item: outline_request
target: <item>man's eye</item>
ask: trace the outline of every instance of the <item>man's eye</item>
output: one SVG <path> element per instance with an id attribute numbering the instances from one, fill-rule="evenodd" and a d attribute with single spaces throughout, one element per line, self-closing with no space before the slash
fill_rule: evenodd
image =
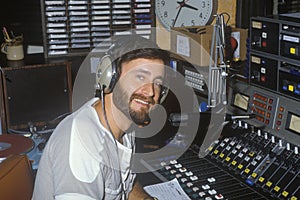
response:
<path id="1" fill-rule="evenodd" d="M 137 75 L 137 78 L 140 80 L 145 80 L 145 77 L 141 75 Z"/>
<path id="2" fill-rule="evenodd" d="M 162 86 L 162 82 L 157 81 L 153 83 L 155 84 L 154 85 L 157 87 L 161 88 Z"/>

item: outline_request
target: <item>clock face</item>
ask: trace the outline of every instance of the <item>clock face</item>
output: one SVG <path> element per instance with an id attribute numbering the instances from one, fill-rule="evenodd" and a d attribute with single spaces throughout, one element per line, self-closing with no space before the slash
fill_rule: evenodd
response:
<path id="1" fill-rule="evenodd" d="M 208 24 L 210 24 L 213 19 L 215 13 L 217 9 L 217 0 L 183 0 L 179 1 L 169 0 L 156 0 L 155 5 L 156 11 L 156 15 L 165 28 L 169 30 L 173 27 L 190 26 L 202 26 Z"/>

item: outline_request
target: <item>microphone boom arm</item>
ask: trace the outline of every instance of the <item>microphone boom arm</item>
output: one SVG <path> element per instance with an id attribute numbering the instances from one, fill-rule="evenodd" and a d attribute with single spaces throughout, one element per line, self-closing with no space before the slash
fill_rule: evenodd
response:
<path id="1" fill-rule="evenodd" d="M 212 38 L 210 56 L 209 71 L 208 90 L 208 107 L 215 107 L 221 103 L 225 105 L 227 104 L 226 86 L 227 68 L 226 64 L 224 60 L 225 54 L 225 30 L 224 32 L 225 27 L 224 18 L 223 14 L 219 15 L 216 15 L 216 23 L 214 24 Z"/>

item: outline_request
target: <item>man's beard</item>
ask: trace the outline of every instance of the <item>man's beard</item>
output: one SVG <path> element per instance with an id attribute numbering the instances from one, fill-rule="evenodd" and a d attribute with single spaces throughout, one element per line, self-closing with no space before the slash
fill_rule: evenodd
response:
<path id="1" fill-rule="evenodd" d="M 142 108 L 138 111 L 131 108 L 130 109 L 130 105 L 133 99 L 140 99 L 149 103 L 150 104 L 154 105 L 155 101 L 151 98 L 148 98 L 142 95 L 137 94 L 133 93 L 129 99 L 129 96 L 127 92 L 119 85 L 121 84 L 117 84 L 113 92 L 113 102 L 117 108 L 137 125 L 148 125 L 150 122 L 149 110 L 144 108 Z"/>

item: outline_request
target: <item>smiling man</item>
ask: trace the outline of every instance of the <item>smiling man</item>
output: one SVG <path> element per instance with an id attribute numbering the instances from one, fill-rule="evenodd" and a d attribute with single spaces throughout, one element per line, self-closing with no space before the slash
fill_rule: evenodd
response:
<path id="1" fill-rule="evenodd" d="M 146 193 L 135 179 L 136 175 L 131 168 L 132 157 L 135 148 L 134 139 L 134 125 L 141 127 L 151 124 L 150 112 L 160 101 L 165 92 L 164 86 L 165 66 L 169 65 L 169 54 L 148 40 L 137 36 L 130 38 L 117 40 L 108 53 L 112 62 L 100 67 L 100 76 L 109 76 L 109 84 L 99 81 L 97 94 L 101 94 L 86 103 L 74 113 L 63 120 L 57 127 L 48 142 L 45 148 L 39 164 L 33 197 L 34 200 L 46 200 L 50 199 L 67 200 L 93 200 L 97 199 L 111 200 L 115 199 L 144 200 L 156 199 Z M 113 65 L 117 67 L 114 74 L 110 72 Z M 107 66 L 110 73 L 105 73 Z"/>

